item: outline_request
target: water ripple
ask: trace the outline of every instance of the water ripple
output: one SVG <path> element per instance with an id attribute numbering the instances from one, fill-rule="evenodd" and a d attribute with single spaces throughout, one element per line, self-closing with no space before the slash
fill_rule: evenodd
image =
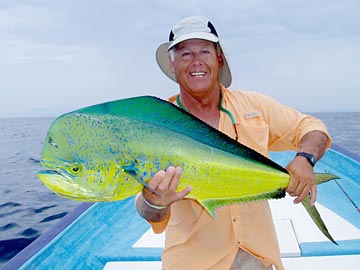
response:
<path id="1" fill-rule="evenodd" d="M 0 231 L 4 231 L 12 229 L 19 226 L 18 225 L 17 223 L 7 223 L 9 224 L 5 224 L 5 225 L 0 227 Z"/>
<path id="2" fill-rule="evenodd" d="M 58 214 L 57 214 L 49 216 L 50 217 L 47 217 L 40 221 L 40 223 L 49 222 L 57 219 L 61 219 L 63 217 L 67 214 L 67 212 L 63 212 Z"/>

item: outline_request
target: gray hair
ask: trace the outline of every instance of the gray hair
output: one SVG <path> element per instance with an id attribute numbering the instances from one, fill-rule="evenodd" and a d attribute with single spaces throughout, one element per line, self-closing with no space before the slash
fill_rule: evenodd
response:
<path id="1" fill-rule="evenodd" d="M 168 51 L 171 62 L 174 62 L 176 47 L 175 45 L 174 47 L 173 47 Z M 220 45 L 217 41 L 216 45 L 217 55 L 219 56 L 223 55 L 223 53 Z"/>
<path id="2" fill-rule="evenodd" d="M 175 54 L 175 47 L 173 47 L 168 51 L 171 62 L 174 62 Z"/>

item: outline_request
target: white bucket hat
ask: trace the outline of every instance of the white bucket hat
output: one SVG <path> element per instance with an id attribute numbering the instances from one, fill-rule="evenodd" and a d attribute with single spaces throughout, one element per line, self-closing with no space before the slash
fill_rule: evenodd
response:
<path id="1" fill-rule="evenodd" d="M 214 27 L 211 22 L 207 19 L 203 17 L 199 16 L 192 16 L 184 19 L 178 22 L 172 29 L 169 36 L 169 42 L 164 43 L 159 46 L 156 52 L 156 59 L 159 66 L 162 71 L 171 79 L 176 82 L 175 74 L 171 71 L 170 66 L 169 54 L 168 51 L 177 44 L 183 41 L 191 39 L 202 39 L 210 41 L 216 43 L 218 43 L 223 53 L 223 57 L 224 63 L 220 71 L 220 81 L 225 87 L 229 87 L 231 83 L 232 79 L 230 69 L 227 61 L 217 33 Z"/>

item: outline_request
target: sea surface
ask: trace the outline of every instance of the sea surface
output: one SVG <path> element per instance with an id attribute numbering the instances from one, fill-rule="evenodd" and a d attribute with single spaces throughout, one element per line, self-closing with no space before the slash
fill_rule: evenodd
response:
<path id="1" fill-rule="evenodd" d="M 37 176 L 42 146 L 48 129 L 53 119 L 49 118 L 0 118 L 0 268 L 11 258 L 55 224 L 69 212 L 73 210 L 80 202 L 64 199 L 54 194 L 44 186 Z M 313 114 L 325 122 L 333 139 L 333 143 L 360 156 L 360 112 L 355 113 L 317 113 Z"/>

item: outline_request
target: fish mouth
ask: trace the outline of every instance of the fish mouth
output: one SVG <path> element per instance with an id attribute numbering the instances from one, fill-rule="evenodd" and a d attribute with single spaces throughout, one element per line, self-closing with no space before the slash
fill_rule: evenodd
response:
<path id="1" fill-rule="evenodd" d="M 50 169 L 45 169 L 38 172 L 38 177 L 44 182 L 43 180 L 47 180 L 52 179 L 54 180 L 50 182 L 55 182 L 56 179 L 56 182 L 61 181 L 66 181 L 66 182 L 75 180 L 70 175 L 62 173 L 60 170 Z"/>
<path id="2" fill-rule="evenodd" d="M 113 193 L 109 192 L 98 192 L 94 195 L 94 190 L 83 187 L 78 184 L 76 179 L 65 172 L 64 174 L 61 170 L 48 169 L 38 171 L 38 177 L 44 184 L 48 188 L 55 193 L 60 196 L 68 199 L 86 202 L 109 201 L 113 198 Z"/>
<path id="3" fill-rule="evenodd" d="M 56 170 L 46 169 L 47 170 L 42 170 L 37 173 L 39 174 L 54 175 L 58 175 L 64 177 L 65 177 L 63 174 Z"/>
<path id="4" fill-rule="evenodd" d="M 64 197 L 68 197 L 72 195 L 70 195 L 76 188 L 73 182 L 72 184 L 69 178 L 69 177 L 56 170 L 46 169 L 47 170 L 42 170 L 38 172 L 38 178 L 51 190 L 60 196 Z"/>

